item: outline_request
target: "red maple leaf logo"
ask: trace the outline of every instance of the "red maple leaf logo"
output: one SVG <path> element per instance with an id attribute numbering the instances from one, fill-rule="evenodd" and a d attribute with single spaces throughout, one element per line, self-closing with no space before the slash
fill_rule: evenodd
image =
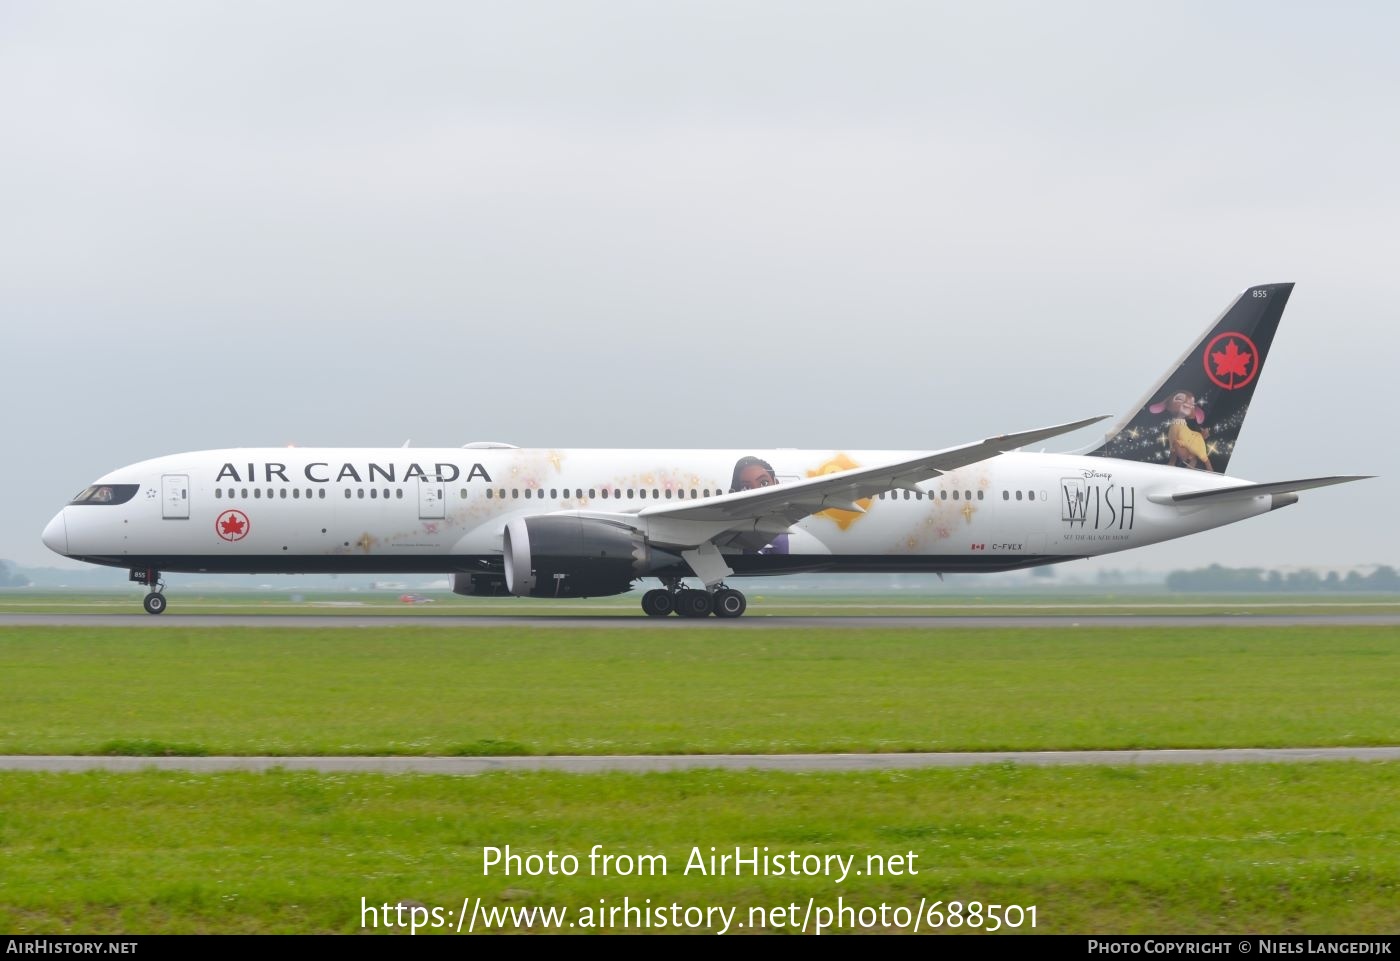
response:
<path id="1" fill-rule="evenodd" d="M 250 523 L 247 517 L 243 512 L 236 510 L 230 510 L 222 513 L 216 519 L 216 533 L 223 540 L 232 542 L 240 540 L 247 535 Z"/>
<path id="2" fill-rule="evenodd" d="M 1212 358 L 1216 366 L 1216 373 L 1218 377 L 1225 377 L 1231 375 L 1235 375 L 1242 378 L 1246 376 L 1248 366 L 1253 356 L 1249 353 L 1240 351 L 1234 339 L 1228 341 L 1225 352 L 1212 352 Z"/>
<path id="3" fill-rule="evenodd" d="M 1203 370 L 1211 382 L 1227 391 L 1238 390 L 1253 382 L 1263 358 L 1250 337 L 1237 331 L 1227 331 L 1214 336 L 1206 347 L 1203 356 Z M 1222 342 L 1225 346 L 1223 351 L 1214 350 Z"/>

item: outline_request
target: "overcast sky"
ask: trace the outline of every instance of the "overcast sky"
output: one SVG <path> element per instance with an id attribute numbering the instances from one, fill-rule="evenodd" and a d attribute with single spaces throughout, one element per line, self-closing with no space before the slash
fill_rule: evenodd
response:
<path id="1" fill-rule="evenodd" d="M 1125 411 L 1241 289 L 1257 282 L 1297 282 L 1230 470 L 1259 481 L 1342 473 L 1380 473 L 1380 480 L 1304 495 L 1301 505 L 1247 523 L 1109 559 L 1116 566 L 1398 563 L 1394 418 L 1400 334 L 1392 283 L 1400 265 L 1400 7 L 1383 3 L 501 3 L 66 3 L 0 2 L 0 309 L 4 458 L 0 479 L 0 557 L 26 564 L 62 564 L 38 540 L 45 521 L 93 478 L 123 464 L 179 450 L 256 445 L 452 446 L 483 438 L 530 446 L 940 448 L 1001 432 Z"/>

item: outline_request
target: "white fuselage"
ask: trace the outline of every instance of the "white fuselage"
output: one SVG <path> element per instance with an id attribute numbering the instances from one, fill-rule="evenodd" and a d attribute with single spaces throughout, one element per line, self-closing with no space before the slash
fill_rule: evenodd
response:
<path id="1" fill-rule="evenodd" d="M 95 481 L 131 495 L 122 502 L 75 503 L 65 507 L 44 532 L 45 544 L 64 555 L 100 564 L 167 571 L 285 572 L 461 572 L 499 568 L 504 527 L 516 517 L 582 511 L 588 516 L 635 515 L 654 505 L 708 499 L 731 491 L 740 459 L 765 461 L 778 484 L 907 457 L 907 452 L 770 450 L 320 449 L 273 448 L 213 450 L 167 456 L 123 467 Z M 903 489 L 858 501 L 864 512 L 829 510 L 807 517 L 763 544 L 723 551 L 735 575 L 803 571 L 961 571 L 1010 569 L 1125 550 L 1242 520 L 1272 509 L 1268 495 L 1192 507 L 1163 502 L 1174 492 L 1239 485 L 1239 479 L 1167 466 L 1064 454 L 1008 453 Z"/>

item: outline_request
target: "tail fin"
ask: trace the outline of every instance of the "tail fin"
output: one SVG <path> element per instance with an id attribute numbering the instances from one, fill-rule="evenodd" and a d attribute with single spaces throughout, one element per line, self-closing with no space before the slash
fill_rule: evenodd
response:
<path id="1" fill-rule="evenodd" d="M 1128 415 L 1111 428 L 1102 446 L 1087 452 L 1091 455 L 1184 467 L 1225 474 L 1293 283 L 1253 286 L 1242 293 Z"/>

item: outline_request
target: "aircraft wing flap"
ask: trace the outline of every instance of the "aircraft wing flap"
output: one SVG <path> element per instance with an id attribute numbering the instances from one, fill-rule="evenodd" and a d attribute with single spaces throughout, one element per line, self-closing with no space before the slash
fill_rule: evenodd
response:
<path id="1" fill-rule="evenodd" d="M 731 522 L 737 526 L 774 515 L 786 518 L 789 525 L 802 518 L 828 509 L 859 510 L 856 501 L 896 488 L 908 486 L 1030 444 L 1073 431 L 1105 419 L 1098 417 L 1071 423 L 993 437 L 973 443 L 923 454 L 905 460 L 853 469 L 754 490 L 739 491 L 704 500 L 650 506 L 640 512 L 640 517 L 713 522 Z"/>
<path id="2" fill-rule="evenodd" d="M 1183 492 L 1151 498 L 1160 502 L 1195 505 L 1199 504 L 1249 498 L 1258 496 L 1291 493 L 1365 479 L 1369 479 L 1373 475 L 1346 475 L 1287 481 L 1240 485 L 1232 487 Z"/>

